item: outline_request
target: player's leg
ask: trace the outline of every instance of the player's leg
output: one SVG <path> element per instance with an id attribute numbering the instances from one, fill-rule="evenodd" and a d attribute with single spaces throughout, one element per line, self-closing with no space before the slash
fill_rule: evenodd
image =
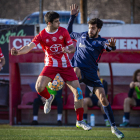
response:
<path id="1" fill-rule="evenodd" d="M 70 68 L 64 68 L 60 69 L 60 71 L 59 72 L 64 81 L 66 82 L 69 88 L 70 88 L 74 95 L 74 105 L 76 113 L 77 119 L 77 120 L 76 124 L 83 128 L 85 130 L 89 130 L 92 128 L 86 124 L 83 120 L 83 111 L 84 113 L 83 104 L 83 99 L 82 90 L 80 89 L 80 85 L 77 77 L 72 67 Z"/>
<path id="2" fill-rule="evenodd" d="M 43 105 L 43 103 L 41 99 L 40 98 L 36 98 L 35 100 L 34 98 L 33 107 L 33 120 L 31 124 L 32 125 L 38 125 L 38 113 L 40 105 Z"/>
<path id="3" fill-rule="evenodd" d="M 105 123 L 105 124 L 108 128 L 110 126 L 110 122 L 108 120 L 107 116 L 104 111 L 103 107 L 100 101 L 98 99 L 97 107 L 98 105 L 101 109 L 101 111 L 103 115 Z"/>
<path id="4" fill-rule="evenodd" d="M 128 126 L 129 124 L 129 118 L 130 114 L 131 106 L 136 106 L 136 100 L 133 98 L 127 97 L 126 99 L 125 97 L 124 104 L 124 110 L 125 122 L 124 122 L 121 124 L 119 125 L 122 127 Z"/>
<path id="5" fill-rule="evenodd" d="M 82 78 L 81 71 L 78 67 L 74 67 L 74 71 L 76 74 L 79 80 Z"/>
<path id="6" fill-rule="evenodd" d="M 39 76 L 36 83 L 36 90 L 38 93 L 40 95 L 45 98 L 46 98 L 46 101 L 44 103 L 44 113 L 46 114 L 50 112 L 51 108 L 52 101 L 54 100 L 54 95 L 50 95 L 50 92 L 49 94 L 47 87 L 46 89 L 46 85 L 48 85 L 48 83 L 52 81 L 52 79 L 46 76 Z"/>
<path id="7" fill-rule="evenodd" d="M 70 88 L 74 95 L 74 107 L 76 111 L 77 121 L 76 120 L 76 125 L 78 128 L 82 128 L 81 127 L 85 130 L 88 130 L 93 129 L 83 121 L 83 115 L 84 111 L 83 106 L 83 99 L 82 90 L 80 89 L 80 85 L 78 80 L 73 80 L 75 81 L 67 81 L 67 84 L 69 88 Z"/>
<path id="8" fill-rule="evenodd" d="M 52 81 L 53 78 L 54 80 L 55 75 L 56 77 L 57 71 L 58 69 L 54 67 L 49 67 L 45 66 L 39 76 L 36 83 L 36 86 L 35 86 L 38 93 L 39 94 L 43 97 L 47 99 L 46 100 L 44 107 L 44 112 L 45 114 L 50 112 L 51 108 L 52 101 L 54 100 L 54 95 L 50 95 L 50 93 L 49 93 L 47 88 L 45 87 L 49 84 L 48 83 Z"/>
<path id="9" fill-rule="evenodd" d="M 58 126 L 62 125 L 62 118 L 63 104 L 62 91 L 62 89 L 56 92 L 58 93 L 55 95 L 57 110 L 57 125 L 60 125 Z"/>
<path id="10" fill-rule="evenodd" d="M 93 107 L 95 105 L 95 101 L 96 102 L 94 97 L 96 97 L 97 101 L 98 99 L 95 94 L 94 96 L 86 85 L 85 91 L 84 105 L 83 103 L 84 107 L 84 110 L 83 119 L 87 124 L 87 117 L 88 107 Z M 91 94 L 93 95 L 90 95 Z"/>
<path id="11" fill-rule="evenodd" d="M 47 89 L 46 87 L 48 84 L 48 83 L 52 81 L 52 79 L 46 76 L 39 76 L 36 82 L 36 83 L 35 87 L 37 92 L 43 97 L 47 99 L 51 98 L 50 97 L 50 94 Z"/>
<path id="12" fill-rule="evenodd" d="M 113 112 L 111 106 L 108 101 L 106 97 L 105 92 L 103 87 L 95 87 L 94 91 L 96 95 L 100 101 L 103 107 L 104 111 L 105 112 L 107 116 L 109 121 L 110 121 L 111 129 L 112 133 L 114 134 L 119 138 L 124 138 L 124 134 L 120 131 L 118 130 L 115 123 L 114 118 Z"/>
<path id="13" fill-rule="evenodd" d="M 87 97 L 85 98 L 84 99 L 83 106 L 84 110 L 83 119 L 87 124 L 87 119 L 88 107 L 93 105 L 91 98 Z"/>

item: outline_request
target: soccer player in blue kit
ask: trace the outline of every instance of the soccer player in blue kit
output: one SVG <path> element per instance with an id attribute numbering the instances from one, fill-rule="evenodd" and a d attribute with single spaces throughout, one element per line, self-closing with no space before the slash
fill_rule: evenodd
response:
<path id="1" fill-rule="evenodd" d="M 71 15 L 69 20 L 68 27 L 67 29 L 70 34 L 71 38 L 77 40 L 76 49 L 76 50 L 72 59 L 72 64 L 77 75 L 77 76 L 81 82 L 83 82 L 88 86 L 92 93 L 94 90 L 94 92 L 100 101 L 111 125 L 111 129 L 112 133 L 116 135 L 119 138 L 124 138 L 124 134 L 120 131 L 117 128 L 114 119 L 113 110 L 112 112 L 111 106 L 108 101 L 106 97 L 104 89 L 102 84 L 100 80 L 97 75 L 98 63 L 98 62 L 100 59 L 101 55 L 105 50 L 109 52 L 116 49 L 116 45 L 115 47 L 116 41 L 112 37 L 110 41 L 109 41 L 104 38 L 100 38 L 102 37 L 99 35 L 98 35 L 102 27 L 103 23 L 100 19 L 96 18 L 92 19 L 88 21 L 89 28 L 87 32 L 77 33 L 72 31 L 72 26 L 75 18 L 78 14 L 78 6 L 77 6 L 74 4 L 73 3 L 71 7 L 70 5 L 71 13 Z"/>

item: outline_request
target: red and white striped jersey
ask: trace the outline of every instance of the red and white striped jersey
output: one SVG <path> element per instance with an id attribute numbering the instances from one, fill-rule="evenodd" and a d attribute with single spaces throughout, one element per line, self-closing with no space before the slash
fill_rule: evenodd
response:
<path id="1" fill-rule="evenodd" d="M 4 56 L 0 47 L 0 58 L 3 58 Z"/>
<path id="2" fill-rule="evenodd" d="M 72 45 L 73 43 L 68 32 L 65 28 L 61 27 L 59 27 L 56 31 L 52 33 L 46 31 L 48 30 L 44 29 L 37 35 L 36 35 L 32 41 L 32 42 L 36 44 L 36 45 L 40 43 L 44 52 L 45 52 L 45 61 L 44 59 L 45 66 L 60 67 L 72 67 L 71 62 L 67 53 L 63 53 L 62 51 L 62 47 L 64 47 Z"/>

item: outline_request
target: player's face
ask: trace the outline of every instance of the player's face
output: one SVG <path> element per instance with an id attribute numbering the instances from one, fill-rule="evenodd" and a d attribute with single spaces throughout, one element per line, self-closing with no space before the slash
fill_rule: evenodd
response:
<path id="1" fill-rule="evenodd" d="M 140 72 L 136 74 L 138 75 L 136 77 L 138 82 L 140 82 Z"/>
<path id="2" fill-rule="evenodd" d="M 88 34 L 90 38 L 97 38 L 98 36 L 99 31 L 100 33 L 100 29 L 98 29 L 96 24 L 89 24 L 89 27 Z"/>
<path id="3" fill-rule="evenodd" d="M 53 20 L 52 27 L 54 29 L 58 29 L 60 24 L 59 18 L 57 18 Z"/>

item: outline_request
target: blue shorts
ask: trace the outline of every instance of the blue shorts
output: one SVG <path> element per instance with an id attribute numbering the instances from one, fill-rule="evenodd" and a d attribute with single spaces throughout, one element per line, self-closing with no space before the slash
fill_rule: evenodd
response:
<path id="1" fill-rule="evenodd" d="M 81 69 L 81 73 L 82 79 L 81 77 L 80 84 L 82 82 L 89 86 L 94 87 L 103 87 L 103 86 L 97 74 L 97 70 L 92 68 L 79 67 L 80 71 Z"/>
<path id="2" fill-rule="evenodd" d="M 90 98 L 92 102 L 92 106 L 90 106 L 88 107 L 98 106 L 98 102 L 99 100 L 95 94 L 91 94 L 93 95 L 88 97 Z"/>
<path id="3" fill-rule="evenodd" d="M 95 94 L 93 93 L 91 93 L 91 92 L 87 86 L 86 85 L 85 92 L 85 98 L 90 98 L 92 102 L 92 106 L 90 106 L 88 107 L 98 106 L 98 102 L 99 100 Z"/>

